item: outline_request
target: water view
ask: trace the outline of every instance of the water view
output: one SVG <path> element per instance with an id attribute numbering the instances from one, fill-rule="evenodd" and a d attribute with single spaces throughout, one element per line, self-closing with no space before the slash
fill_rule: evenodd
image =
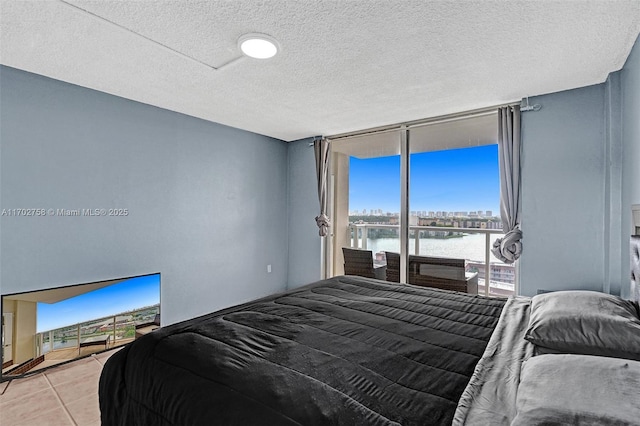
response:
<path id="1" fill-rule="evenodd" d="M 484 262 L 485 258 L 485 236 L 482 234 L 465 234 L 464 236 L 453 238 L 419 238 L 419 255 L 442 257 L 461 258 L 475 261 Z M 400 243 L 398 238 L 381 238 L 375 239 L 367 238 L 367 249 L 376 253 L 384 251 L 390 251 L 399 252 Z M 505 234 L 494 234 L 489 237 L 492 244 L 497 238 L 502 238 Z M 412 237 L 409 241 L 410 254 L 414 254 L 414 240 Z M 490 262 L 498 262 L 500 261 L 491 254 Z"/>

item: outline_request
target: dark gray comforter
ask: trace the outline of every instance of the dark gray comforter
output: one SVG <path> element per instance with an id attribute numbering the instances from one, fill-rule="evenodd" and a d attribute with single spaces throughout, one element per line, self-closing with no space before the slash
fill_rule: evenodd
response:
<path id="1" fill-rule="evenodd" d="M 100 381 L 100 406 L 103 425 L 286 425 L 290 424 L 311 425 L 439 425 L 451 424 L 458 401 L 483 353 L 504 305 L 504 300 L 390 283 L 358 277 L 336 277 L 292 291 L 245 304 L 157 330 L 132 343 L 111 357 L 105 366 Z"/>

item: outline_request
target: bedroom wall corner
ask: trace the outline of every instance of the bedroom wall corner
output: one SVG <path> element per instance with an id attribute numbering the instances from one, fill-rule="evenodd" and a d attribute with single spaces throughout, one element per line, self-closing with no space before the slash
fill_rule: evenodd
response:
<path id="1" fill-rule="evenodd" d="M 288 272 L 287 287 L 290 289 L 319 280 L 321 276 L 321 239 L 314 218 L 319 214 L 319 204 L 317 194 L 317 184 L 315 166 L 315 157 L 313 148 L 309 146 L 313 139 L 309 138 L 288 143 L 288 210 Z"/>
<path id="2" fill-rule="evenodd" d="M 630 288 L 630 274 L 629 270 L 630 260 L 630 252 L 629 239 L 632 221 L 631 216 L 631 205 L 640 203 L 640 73 L 640 35 L 636 40 L 624 66 L 620 72 L 620 81 L 622 97 L 622 139 L 623 153 L 622 176 L 622 207 L 621 230 L 621 274 L 622 278 L 621 297 L 628 297 Z"/>
<path id="3" fill-rule="evenodd" d="M 604 234 L 603 213 L 605 208 L 604 107 L 604 85 L 600 84 L 531 98 L 530 103 L 540 103 L 542 110 L 522 113 L 522 211 L 523 253 L 520 260 L 519 293 L 528 296 L 534 295 L 540 290 L 588 289 L 602 291 L 604 276 Z"/>
<path id="4" fill-rule="evenodd" d="M 604 84 L 604 124 L 605 128 L 604 147 L 605 180 L 604 185 L 605 208 L 603 213 L 604 239 L 603 255 L 604 259 L 604 271 L 603 292 L 620 296 L 622 279 L 620 265 L 622 254 L 621 234 L 622 208 L 622 166 L 623 162 L 622 129 L 622 115 L 620 72 L 611 72 Z"/>

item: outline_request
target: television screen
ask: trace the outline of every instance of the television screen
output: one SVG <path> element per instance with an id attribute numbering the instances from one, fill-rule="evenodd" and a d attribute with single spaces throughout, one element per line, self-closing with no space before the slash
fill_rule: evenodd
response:
<path id="1" fill-rule="evenodd" d="M 13 377 L 121 346 L 160 325 L 160 273 L 117 279 L 2 296 L 2 378 Z"/>

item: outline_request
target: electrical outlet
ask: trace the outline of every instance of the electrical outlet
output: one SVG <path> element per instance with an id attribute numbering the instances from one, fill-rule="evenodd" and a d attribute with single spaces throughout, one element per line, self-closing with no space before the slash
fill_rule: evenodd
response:
<path id="1" fill-rule="evenodd" d="M 271 264 L 268 264 L 267 267 L 267 273 L 271 273 L 272 271 L 272 269 Z"/>

